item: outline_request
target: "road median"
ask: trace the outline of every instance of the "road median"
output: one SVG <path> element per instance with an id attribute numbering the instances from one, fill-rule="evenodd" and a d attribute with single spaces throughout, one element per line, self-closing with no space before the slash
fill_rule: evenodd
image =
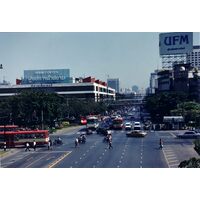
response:
<path id="1" fill-rule="evenodd" d="M 75 130 L 78 129 L 84 128 L 83 127 L 83 125 L 76 125 L 74 126 L 70 126 L 65 128 L 59 129 L 57 129 L 55 133 L 54 131 L 51 135 L 60 135 L 70 133 Z"/>

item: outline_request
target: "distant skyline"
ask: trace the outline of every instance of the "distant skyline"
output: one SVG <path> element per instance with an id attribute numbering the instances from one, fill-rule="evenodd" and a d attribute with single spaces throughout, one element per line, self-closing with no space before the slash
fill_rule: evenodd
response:
<path id="1" fill-rule="evenodd" d="M 102 32 L 97 33 L 89 32 L 65 32 L 49 32 L 39 33 L 35 32 L 19 33 L 6 33 L 0 32 L 0 64 L 3 64 L 3 68 L 0 72 L 0 83 L 5 79 L 15 85 L 15 79 L 23 77 L 23 71 L 31 69 L 70 69 L 70 75 L 73 77 L 83 77 L 92 76 L 98 79 L 105 81 L 109 78 L 119 78 L 121 88 L 130 88 L 134 85 L 144 88 L 149 86 L 150 73 L 156 69 L 161 67 L 161 60 L 159 54 L 159 33 L 157 32 Z M 194 45 L 200 45 L 200 38 L 199 33 L 194 33 Z"/>

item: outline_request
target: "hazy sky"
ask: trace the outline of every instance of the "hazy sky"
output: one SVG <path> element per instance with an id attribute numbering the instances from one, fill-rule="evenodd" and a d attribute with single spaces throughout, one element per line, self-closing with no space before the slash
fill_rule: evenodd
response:
<path id="1" fill-rule="evenodd" d="M 148 32 L 144 33 L 135 32 L 131 33 L 50 33 L 0 33 L 0 61 L 3 65 L 3 68 L 0 73 L 0 81 L 2 82 L 3 78 L 14 84 L 16 78 L 20 78 L 23 77 L 23 70 L 32 69 L 58 69 L 69 68 L 71 76 L 76 77 L 85 76 L 93 76 L 106 82 L 107 77 L 120 79 L 121 87 L 130 87 L 137 84 L 140 88 L 145 88 L 149 86 L 149 81 L 150 73 L 159 67 L 161 69 L 161 64 L 159 54 L 159 33 Z M 199 33 L 194 33 L 194 44 L 200 44 Z"/>

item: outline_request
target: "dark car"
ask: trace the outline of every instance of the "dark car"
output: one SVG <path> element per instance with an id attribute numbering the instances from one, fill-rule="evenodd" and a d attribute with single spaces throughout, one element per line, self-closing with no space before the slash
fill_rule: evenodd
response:
<path id="1" fill-rule="evenodd" d="M 200 133 L 198 133 L 194 131 L 187 131 L 183 133 L 177 135 L 178 138 L 191 139 L 195 139 L 200 138 Z"/>
<path id="2" fill-rule="evenodd" d="M 108 131 L 110 127 L 109 124 L 105 123 L 101 123 L 97 129 L 97 131 L 96 129 L 97 134 L 107 135 L 107 131 Z"/>
<path id="3" fill-rule="evenodd" d="M 78 133 L 79 134 L 84 134 L 89 135 L 93 133 L 93 131 L 91 129 L 87 128 L 83 128 L 79 130 Z"/>

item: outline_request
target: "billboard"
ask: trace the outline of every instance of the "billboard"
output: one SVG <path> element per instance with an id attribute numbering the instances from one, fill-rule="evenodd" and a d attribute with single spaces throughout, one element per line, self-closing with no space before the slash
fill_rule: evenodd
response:
<path id="1" fill-rule="evenodd" d="M 48 70 L 24 70 L 24 76 L 23 83 L 26 84 L 45 84 L 62 83 L 69 83 L 70 81 L 70 73 L 69 69 L 50 69 L 52 70 L 46 69 Z"/>
<path id="2" fill-rule="evenodd" d="M 171 55 L 180 54 L 184 54 L 192 52 L 193 46 L 193 33 L 191 32 L 177 32 L 173 33 L 163 33 L 159 35 L 159 45 L 160 55 Z"/>

